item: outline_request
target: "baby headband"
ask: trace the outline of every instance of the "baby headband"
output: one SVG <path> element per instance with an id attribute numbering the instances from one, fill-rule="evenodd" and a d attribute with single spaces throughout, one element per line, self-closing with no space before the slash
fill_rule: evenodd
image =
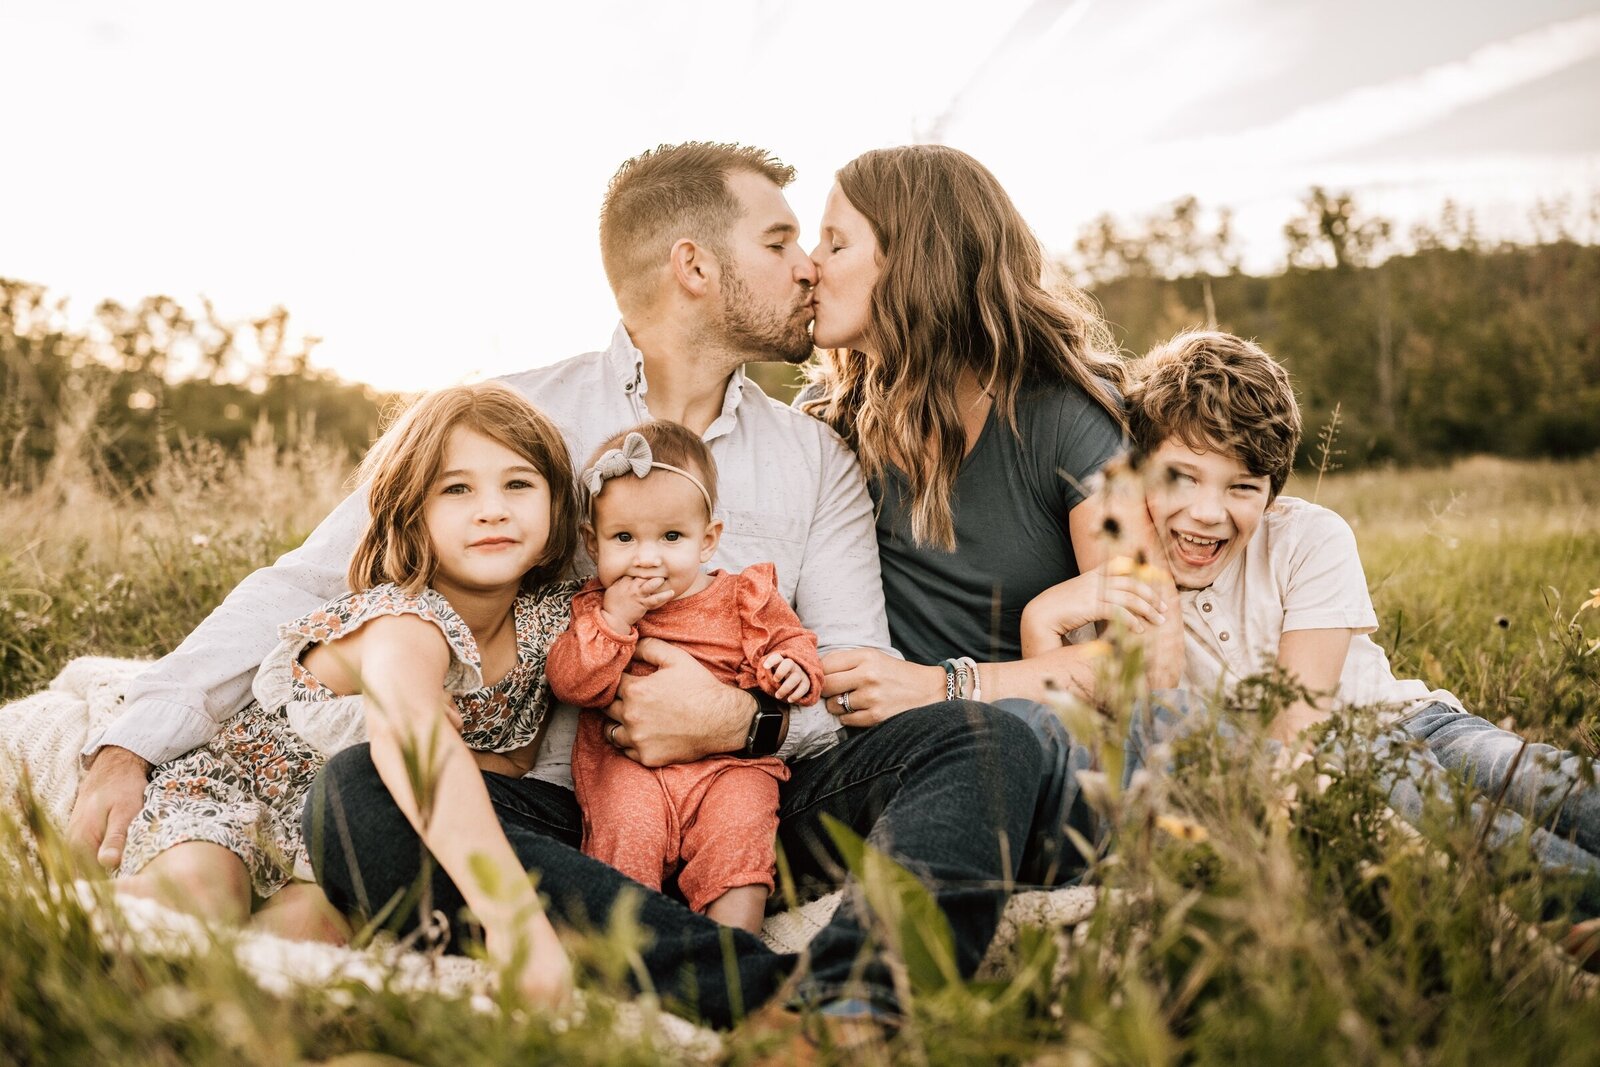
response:
<path id="1" fill-rule="evenodd" d="M 680 475 L 690 481 L 701 494 L 707 506 L 709 516 L 713 511 L 711 497 L 706 487 L 700 479 L 685 469 L 665 463 L 654 461 L 649 443 L 639 432 L 629 432 L 625 438 L 621 447 L 608 450 L 599 457 L 594 464 L 583 472 L 580 479 L 592 502 L 600 493 L 606 481 L 629 474 L 641 479 L 647 476 L 651 469 L 660 469 Z"/>

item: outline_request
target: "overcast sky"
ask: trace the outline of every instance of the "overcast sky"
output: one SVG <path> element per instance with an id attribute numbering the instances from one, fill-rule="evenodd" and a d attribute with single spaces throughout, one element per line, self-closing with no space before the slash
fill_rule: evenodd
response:
<path id="1" fill-rule="evenodd" d="M 833 171 L 863 149 L 935 137 L 972 153 L 997 173 L 1048 247 L 1068 249 L 1085 221 L 1105 211 L 1133 218 L 1187 193 L 1236 210 L 1252 269 L 1281 265 L 1280 226 L 1311 183 L 1352 190 L 1360 203 L 1403 221 L 1433 214 L 1446 196 L 1474 205 L 1486 229 L 1511 232 L 1535 197 L 1589 199 L 1600 182 L 1600 0 L 1009 0 L 876 3 L 865 0 L 589 0 L 576 4 L 157 3 L 0 0 L 0 98 L 8 102 L 0 160 L 0 275 L 42 283 L 86 313 L 101 297 L 212 296 L 224 316 L 247 317 L 285 303 L 302 329 L 325 338 L 316 360 L 347 377 L 391 388 L 427 388 L 550 362 L 604 344 L 617 317 L 599 265 L 594 224 L 605 182 L 621 160 L 660 141 L 728 139 L 767 146 L 801 170 L 790 196 L 811 244 Z"/>

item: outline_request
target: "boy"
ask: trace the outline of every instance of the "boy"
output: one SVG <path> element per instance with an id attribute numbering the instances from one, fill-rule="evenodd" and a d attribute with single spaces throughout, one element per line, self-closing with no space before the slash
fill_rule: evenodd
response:
<path id="1" fill-rule="evenodd" d="M 1200 699 L 1229 690 L 1242 679 L 1277 665 L 1316 697 L 1289 706 L 1268 725 L 1269 736 L 1287 745 L 1341 707 L 1379 707 L 1395 741 L 1421 741 L 1414 774 L 1391 784 L 1391 804 L 1401 815 L 1414 818 L 1422 807 L 1415 780 L 1437 782 L 1441 768 L 1492 797 L 1516 764 L 1495 835 L 1506 839 L 1520 831 L 1520 815 L 1546 826 L 1532 835 L 1543 863 L 1597 875 L 1589 881 L 1600 890 L 1600 789 L 1586 784 L 1582 756 L 1531 743 L 1524 740 L 1465 710 L 1456 696 L 1413 679 L 1396 679 L 1385 653 L 1369 636 L 1378 625 L 1351 529 L 1336 513 L 1305 501 L 1279 495 L 1290 471 L 1302 428 L 1298 408 L 1285 370 L 1253 343 L 1216 331 L 1182 334 L 1149 353 L 1130 397 L 1130 434 L 1146 478 L 1146 499 L 1157 542 L 1179 590 L 1184 630 L 1184 688 Z M 1064 583 L 1040 595 L 1028 608 L 1035 617 L 1049 617 L 1051 603 L 1065 604 L 1070 592 Z"/>

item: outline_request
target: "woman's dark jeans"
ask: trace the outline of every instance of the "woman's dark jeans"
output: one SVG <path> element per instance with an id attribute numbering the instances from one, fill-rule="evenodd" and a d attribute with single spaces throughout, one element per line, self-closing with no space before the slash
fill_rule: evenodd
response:
<path id="1" fill-rule="evenodd" d="M 849 737 L 827 753 L 794 762 L 781 794 L 779 842 L 797 884 L 838 884 L 843 863 L 823 824 L 823 815 L 834 818 L 907 867 L 931 888 L 953 931 L 957 965 L 964 976 L 973 974 L 998 925 L 1038 804 L 1044 752 L 1023 720 L 982 704 L 947 702 L 910 711 Z M 650 936 L 641 953 L 649 982 L 668 1003 L 724 1027 L 771 997 L 797 967 L 797 957 L 772 952 L 754 935 L 721 926 L 580 852 L 581 818 L 571 791 L 548 783 L 485 773 L 484 780 L 506 836 L 527 869 L 538 872 L 555 921 L 576 929 L 603 929 L 625 889 L 641 899 L 639 922 Z M 365 744 L 337 754 L 318 777 L 302 821 L 316 876 L 337 908 L 373 915 L 400 898 L 389 925 L 403 933 L 415 928 L 423 852 L 420 841 L 376 772 Z M 832 920 L 809 946 L 809 965 L 795 991 L 796 1000 L 820 1005 L 856 998 L 885 1013 L 898 1008 L 888 966 L 867 944 L 866 917 L 858 893 L 848 892 Z M 432 906 L 449 920 L 456 945 L 464 938 L 461 893 L 436 865 L 432 874 Z"/>

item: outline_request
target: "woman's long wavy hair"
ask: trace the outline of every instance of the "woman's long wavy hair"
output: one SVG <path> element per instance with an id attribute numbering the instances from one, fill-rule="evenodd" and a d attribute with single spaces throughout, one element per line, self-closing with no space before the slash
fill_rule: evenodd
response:
<path id="1" fill-rule="evenodd" d="M 866 345 L 875 356 L 849 350 L 826 350 L 811 377 L 815 391 L 803 408 L 828 423 L 857 450 L 868 477 L 880 480 L 891 463 L 904 471 L 912 494 L 911 531 L 916 543 L 954 550 L 955 539 L 950 499 L 967 444 L 955 391 L 961 370 L 970 370 L 993 399 L 993 409 L 1018 435 L 1017 398 L 1030 384 L 1075 382 L 1121 426 L 1126 424 L 1117 399 L 1105 386 L 1121 387 L 1125 377 L 1107 329 L 1081 293 L 1067 288 L 1056 294 L 1043 287 L 1043 249 L 995 177 L 971 156 L 943 145 L 920 145 L 867 151 L 836 174 L 841 193 L 868 219 L 879 245 L 881 271 L 872 291 Z"/>
<path id="2" fill-rule="evenodd" d="M 579 506 L 569 453 L 559 429 L 523 396 L 499 382 L 450 387 L 424 395 L 400 415 L 371 448 L 356 473 L 357 480 L 367 482 L 370 522 L 353 556 L 347 576 L 350 589 L 359 592 L 389 581 L 414 594 L 432 583 L 438 563 L 425 523 L 424 507 L 443 467 L 451 433 L 458 428 L 472 429 L 496 441 L 529 462 L 549 484 L 551 510 L 548 538 L 544 552 L 522 579 L 521 588 L 529 593 L 563 576 L 572 564 L 578 541 Z"/>

